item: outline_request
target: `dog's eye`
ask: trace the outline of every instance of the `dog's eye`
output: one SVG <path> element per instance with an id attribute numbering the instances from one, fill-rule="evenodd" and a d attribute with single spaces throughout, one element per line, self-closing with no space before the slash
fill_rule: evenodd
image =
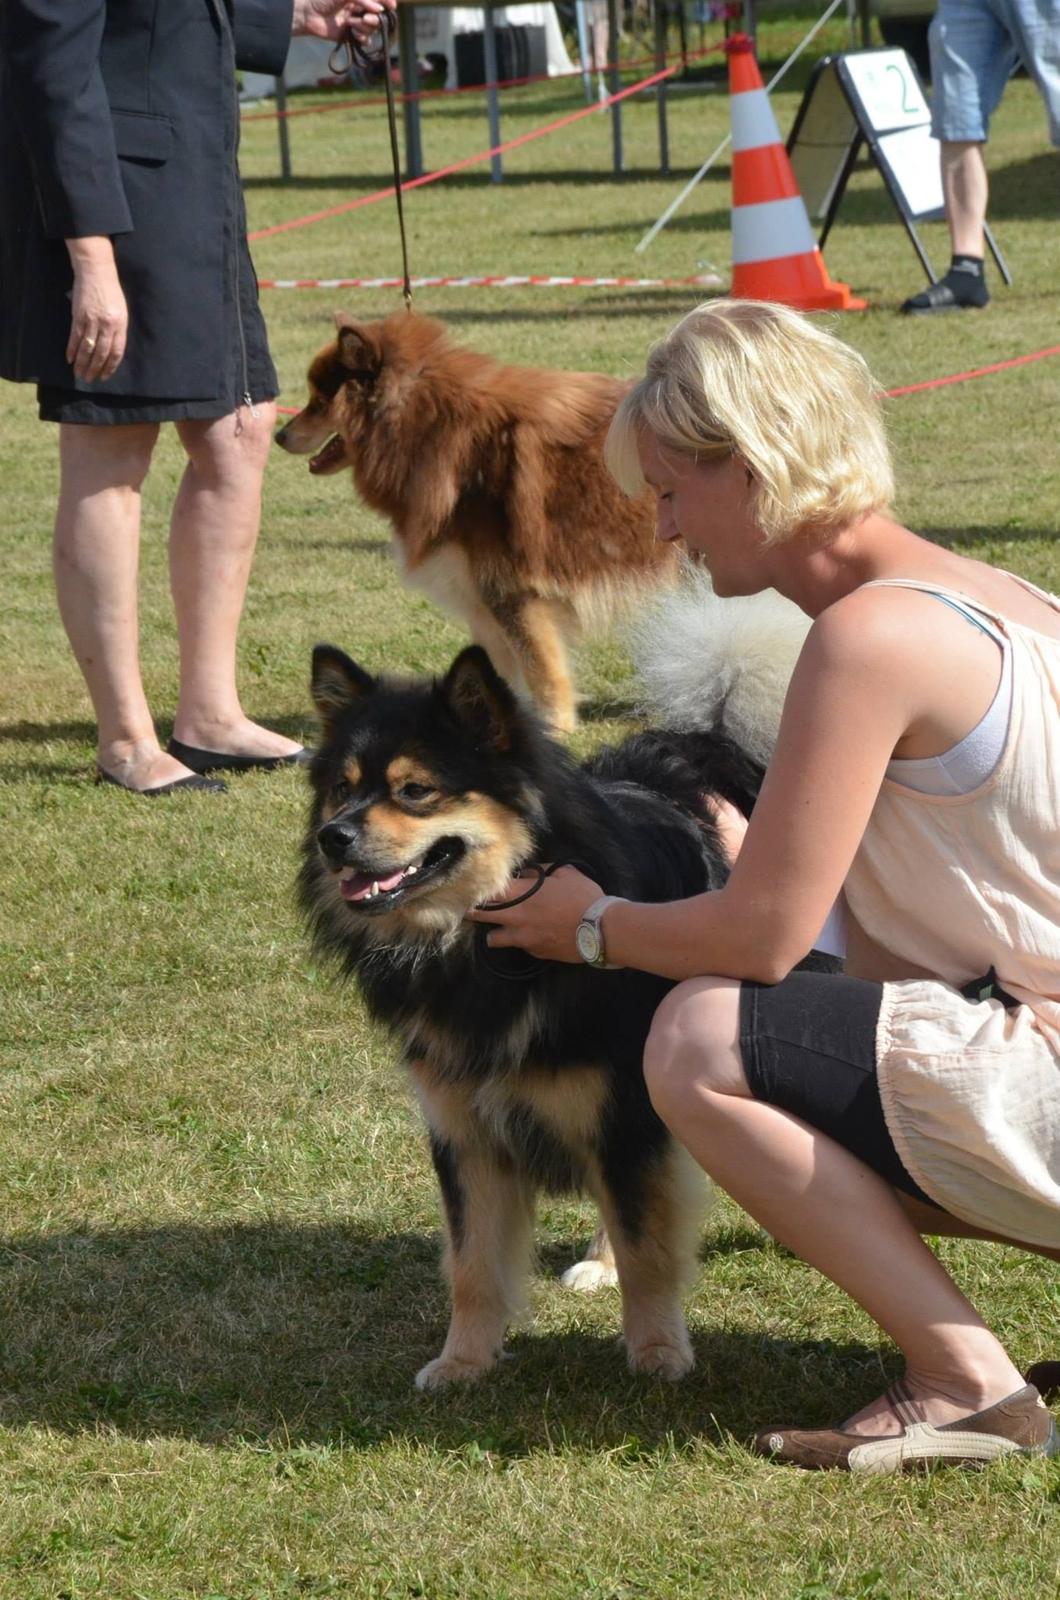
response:
<path id="1" fill-rule="evenodd" d="M 347 779 L 341 777 L 333 786 L 332 794 L 334 799 L 340 803 L 343 803 L 349 799 L 353 791 L 352 786 Z"/>
<path id="2" fill-rule="evenodd" d="M 425 801 L 434 795 L 437 791 L 431 786 L 409 781 L 403 784 L 397 792 L 399 798 L 413 803 Z"/>

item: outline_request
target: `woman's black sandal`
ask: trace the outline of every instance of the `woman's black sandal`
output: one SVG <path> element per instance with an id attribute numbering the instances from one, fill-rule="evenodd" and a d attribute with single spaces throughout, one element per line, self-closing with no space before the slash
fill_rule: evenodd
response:
<path id="1" fill-rule="evenodd" d="M 166 747 L 168 753 L 199 775 L 216 772 L 239 773 L 256 770 L 270 771 L 279 767 L 308 764 L 312 758 L 312 752 L 303 747 L 286 755 L 272 757 L 231 754 L 207 750 L 187 745 L 175 738 L 171 738 Z"/>

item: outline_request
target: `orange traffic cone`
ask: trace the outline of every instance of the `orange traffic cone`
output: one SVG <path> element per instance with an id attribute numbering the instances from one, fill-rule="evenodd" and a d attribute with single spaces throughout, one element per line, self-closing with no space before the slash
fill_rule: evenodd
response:
<path id="1" fill-rule="evenodd" d="M 735 297 L 769 300 L 806 310 L 865 309 L 866 302 L 853 297 L 847 284 L 832 282 L 820 254 L 756 60 L 753 40 L 740 33 L 727 39 L 733 144 L 732 188 L 733 275 L 731 293 Z"/>

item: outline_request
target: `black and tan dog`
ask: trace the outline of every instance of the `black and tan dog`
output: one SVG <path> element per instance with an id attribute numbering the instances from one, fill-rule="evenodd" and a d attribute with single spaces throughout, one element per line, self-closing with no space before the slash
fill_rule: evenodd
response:
<path id="1" fill-rule="evenodd" d="M 609 892 L 643 900 L 673 899 L 720 885 L 727 871 L 703 792 L 720 793 L 746 812 L 752 807 L 761 771 L 726 738 L 711 734 L 642 733 L 580 767 L 513 695 L 478 646 L 464 650 L 441 681 L 374 679 L 335 647 L 319 646 L 313 656 L 312 693 L 322 721 L 322 739 L 311 770 L 314 792 L 301 873 L 301 897 L 317 946 L 357 979 L 370 1011 L 397 1034 L 426 1118 L 447 1219 L 452 1319 L 443 1350 L 417 1377 L 421 1388 L 476 1377 L 495 1364 L 528 1267 L 535 1192 L 590 1191 L 607 1225 L 581 1274 L 596 1282 L 613 1260 L 623 1295 L 624 1332 L 630 1367 L 678 1379 L 694 1360 L 678 1297 L 693 1267 L 706 1196 L 701 1176 L 658 1119 L 644 1089 L 642 1054 L 651 1019 L 670 983 L 651 974 L 530 961 L 520 952 L 488 950 L 466 911 L 498 896 L 514 871 L 526 863 L 575 861 Z"/>

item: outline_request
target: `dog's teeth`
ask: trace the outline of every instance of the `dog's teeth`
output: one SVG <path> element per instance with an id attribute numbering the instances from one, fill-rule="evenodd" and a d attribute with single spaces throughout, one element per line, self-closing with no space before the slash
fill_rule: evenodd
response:
<path id="1" fill-rule="evenodd" d="M 372 898 L 377 897 L 380 891 L 378 881 L 374 881 L 371 886 L 369 893 Z"/>
<path id="2" fill-rule="evenodd" d="M 414 874 L 418 871 L 418 867 L 415 864 L 408 867 L 405 872 L 406 877 Z"/>

